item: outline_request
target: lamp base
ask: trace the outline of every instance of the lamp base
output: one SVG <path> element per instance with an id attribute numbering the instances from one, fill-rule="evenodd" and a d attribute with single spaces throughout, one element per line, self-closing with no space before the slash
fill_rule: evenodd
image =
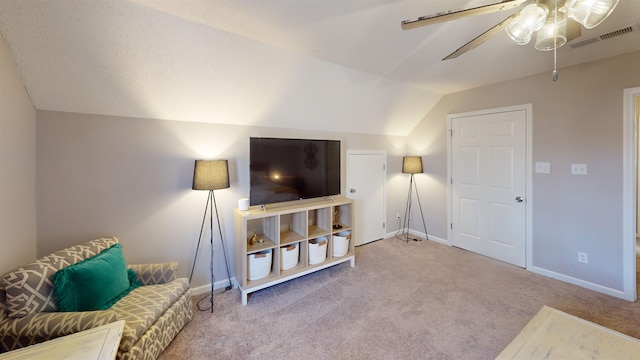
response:
<path id="1" fill-rule="evenodd" d="M 402 234 L 406 235 L 404 241 L 409 242 L 410 222 L 412 203 L 412 194 L 415 188 L 416 197 L 418 201 L 418 205 L 420 212 L 425 232 L 425 235 L 428 239 L 428 234 L 425 222 L 419 195 L 416 182 L 415 182 L 413 173 L 411 173 L 409 191 L 408 190 L 407 203 L 405 209 L 405 219 L 403 223 Z M 411 239 L 414 241 L 422 241 L 422 238 L 415 237 Z"/>
<path id="2" fill-rule="evenodd" d="M 201 227 L 193 263 L 189 279 L 189 283 L 191 283 L 197 259 L 203 232 L 207 216 L 207 212 L 209 212 L 210 238 L 210 278 L 211 282 L 210 284 L 211 288 L 209 296 L 210 302 L 210 309 L 201 309 L 198 301 L 198 306 L 200 310 L 210 310 L 213 314 L 214 301 L 213 297 L 214 293 L 214 285 L 215 279 L 213 271 L 214 265 L 214 246 L 213 223 L 213 213 L 215 207 L 216 218 L 219 232 L 220 240 L 223 251 L 224 258 L 228 276 L 229 284 L 225 289 L 225 291 L 231 290 L 233 287 L 231 282 L 231 278 L 224 239 L 222 233 L 215 195 L 213 190 L 209 190 L 209 192 L 206 203 Z"/>

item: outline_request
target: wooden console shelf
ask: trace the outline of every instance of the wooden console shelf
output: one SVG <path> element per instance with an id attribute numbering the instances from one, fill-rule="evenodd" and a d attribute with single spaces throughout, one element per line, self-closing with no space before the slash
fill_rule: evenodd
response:
<path id="1" fill-rule="evenodd" d="M 258 205 L 246 210 L 234 209 L 234 273 L 237 285 L 242 294 L 242 306 L 247 304 L 248 294 L 310 273 L 348 261 L 351 267 L 355 267 L 355 259 L 353 235 L 353 200 L 338 196 L 332 198 L 309 201 L 303 201 L 269 205 L 264 209 Z M 250 256 L 262 256 L 258 253 L 271 251 L 271 263 L 266 276 L 250 280 Z M 298 246 L 298 263 L 282 271 L 284 249 L 280 248 Z M 311 245 L 315 248 L 309 252 L 310 245 L 318 239 L 326 241 L 326 258 L 317 260 L 317 245 Z M 338 255 L 341 255 L 340 247 L 344 248 L 344 238 L 342 232 L 349 232 L 350 236 L 345 254 L 341 256 L 334 256 L 334 245 Z M 258 242 L 250 243 L 254 235 Z"/>

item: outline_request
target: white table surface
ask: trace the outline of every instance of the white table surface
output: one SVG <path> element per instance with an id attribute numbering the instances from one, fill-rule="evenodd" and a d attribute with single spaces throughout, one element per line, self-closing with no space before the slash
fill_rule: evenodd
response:
<path id="1" fill-rule="evenodd" d="M 36 359 L 59 360 L 115 360 L 125 322 L 125 320 L 115 322 L 83 331 L 47 341 L 27 347 L 15 350 L 0 355 L 0 360 L 31 360 Z"/>
<path id="2" fill-rule="evenodd" d="M 512 359 L 569 359 L 573 360 L 588 359 L 611 359 L 620 360 L 640 358 L 640 340 L 552 308 L 544 306 L 521 331 L 511 343 L 495 358 L 499 360 Z"/>

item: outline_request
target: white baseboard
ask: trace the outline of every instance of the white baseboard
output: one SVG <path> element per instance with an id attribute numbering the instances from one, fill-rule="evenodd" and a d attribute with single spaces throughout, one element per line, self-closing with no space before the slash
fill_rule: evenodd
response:
<path id="1" fill-rule="evenodd" d="M 527 267 L 529 271 L 565 282 L 583 287 L 584 288 L 606 294 L 615 297 L 630 301 L 635 301 L 635 299 L 627 299 L 623 290 L 620 290 L 607 287 L 594 283 L 586 281 L 566 275 L 535 266 Z M 448 240 L 429 235 L 427 240 L 430 240 L 447 245 L 451 245 Z M 421 237 L 425 237 L 425 234 L 411 230 L 409 233 Z"/>
<path id="2" fill-rule="evenodd" d="M 535 266 L 531 266 L 526 269 L 532 272 L 568 283 L 572 284 L 591 290 L 629 301 L 635 301 L 635 299 L 627 299 L 623 290 L 615 289 L 611 288 L 587 281 L 583 280 Z M 432 235 L 428 235 L 428 240 L 434 241 L 449 246 L 451 245 L 449 241 Z M 409 233 L 413 235 L 425 238 L 425 234 L 410 229 Z M 388 234 L 388 237 L 394 236 L 399 232 Z"/>
<path id="3" fill-rule="evenodd" d="M 450 245 L 448 241 L 445 239 L 440 238 L 430 234 L 428 236 L 423 232 L 418 232 L 410 229 L 409 234 L 420 237 L 446 245 Z M 391 233 L 387 233 L 386 238 L 394 237 L 394 236 L 398 235 L 402 232 L 400 231 L 395 231 Z"/>
<path id="4" fill-rule="evenodd" d="M 191 295 L 193 296 L 197 296 L 209 293 L 211 291 L 211 287 L 210 283 L 196 287 L 192 287 L 191 290 Z M 223 289 L 227 287 L 229 283 L 229 281 L 226 277 L 225 279 L 217 281 L 214 284 L 214 291 L 219 289 Z M 232 284 L 235 289 L 236 285 L 235 278 L 232 278 Z"/>
<path id="5" fill-rule="evenodd" d="M 526 270 L 542 275 L 562 281 L 568 283 L 576 285 L 591 290 L 602 293 L 625 300 L 634 301 L 635 299 L 626 299 L 624 291 L 611 288 L 583 280 L 535 266 L 531 266 Z"/>
<path id="6" fill-rule="evenodd" d="M 576 285 L 591 290 L 629 301 L 635 301 L 635 299 L 626 299 L 624 291 L 607 287 L 559 273 L 535 266 L 531 266 L 525 269 L 534 273 L 552 278 L 568 283 Z M 206 284 L 201 286 L 191 288 L 192 295 L 196 296 L 205 294 L 211 291 L 210 284 Z M 226 288 L 230 280 L 226 279 L 216 281 L 214 284 L 214 291 L 220 289 Z M 449 241 L 432 235 L 428 235 L 427 239 L 439 243 L 450 246 Z M 425 238 L 425 234 L 420 232 L 410 231 L 411 234 Z M 397 231 L 392 233 L 387 233 L 387 238 L 395 236 L 399 233 Z M 234 288 L 237 288 L 237 284 L 234 277 L 231 281 Z"/>

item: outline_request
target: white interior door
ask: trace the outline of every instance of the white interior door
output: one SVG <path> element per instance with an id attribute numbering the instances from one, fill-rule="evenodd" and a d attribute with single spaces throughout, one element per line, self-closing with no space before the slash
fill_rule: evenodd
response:
<path id="1" fill-rule="evenodd" d="M 526 143 L 527 115 L 524 109 L 509 110 L 456 116 L 451 116 L 451 237 L 452 245 L 522 267 L 526 266 Z"/>
<path id="2" fill-rule="evenodd" d="M 386 232 L 385 228 L 386 210 L 386 152 L 380 151 L 364 151 L 348 150 L 347 155 L 347 197 L 354 200 L 354 240 L 356 246 L 384 238 Z"/>

